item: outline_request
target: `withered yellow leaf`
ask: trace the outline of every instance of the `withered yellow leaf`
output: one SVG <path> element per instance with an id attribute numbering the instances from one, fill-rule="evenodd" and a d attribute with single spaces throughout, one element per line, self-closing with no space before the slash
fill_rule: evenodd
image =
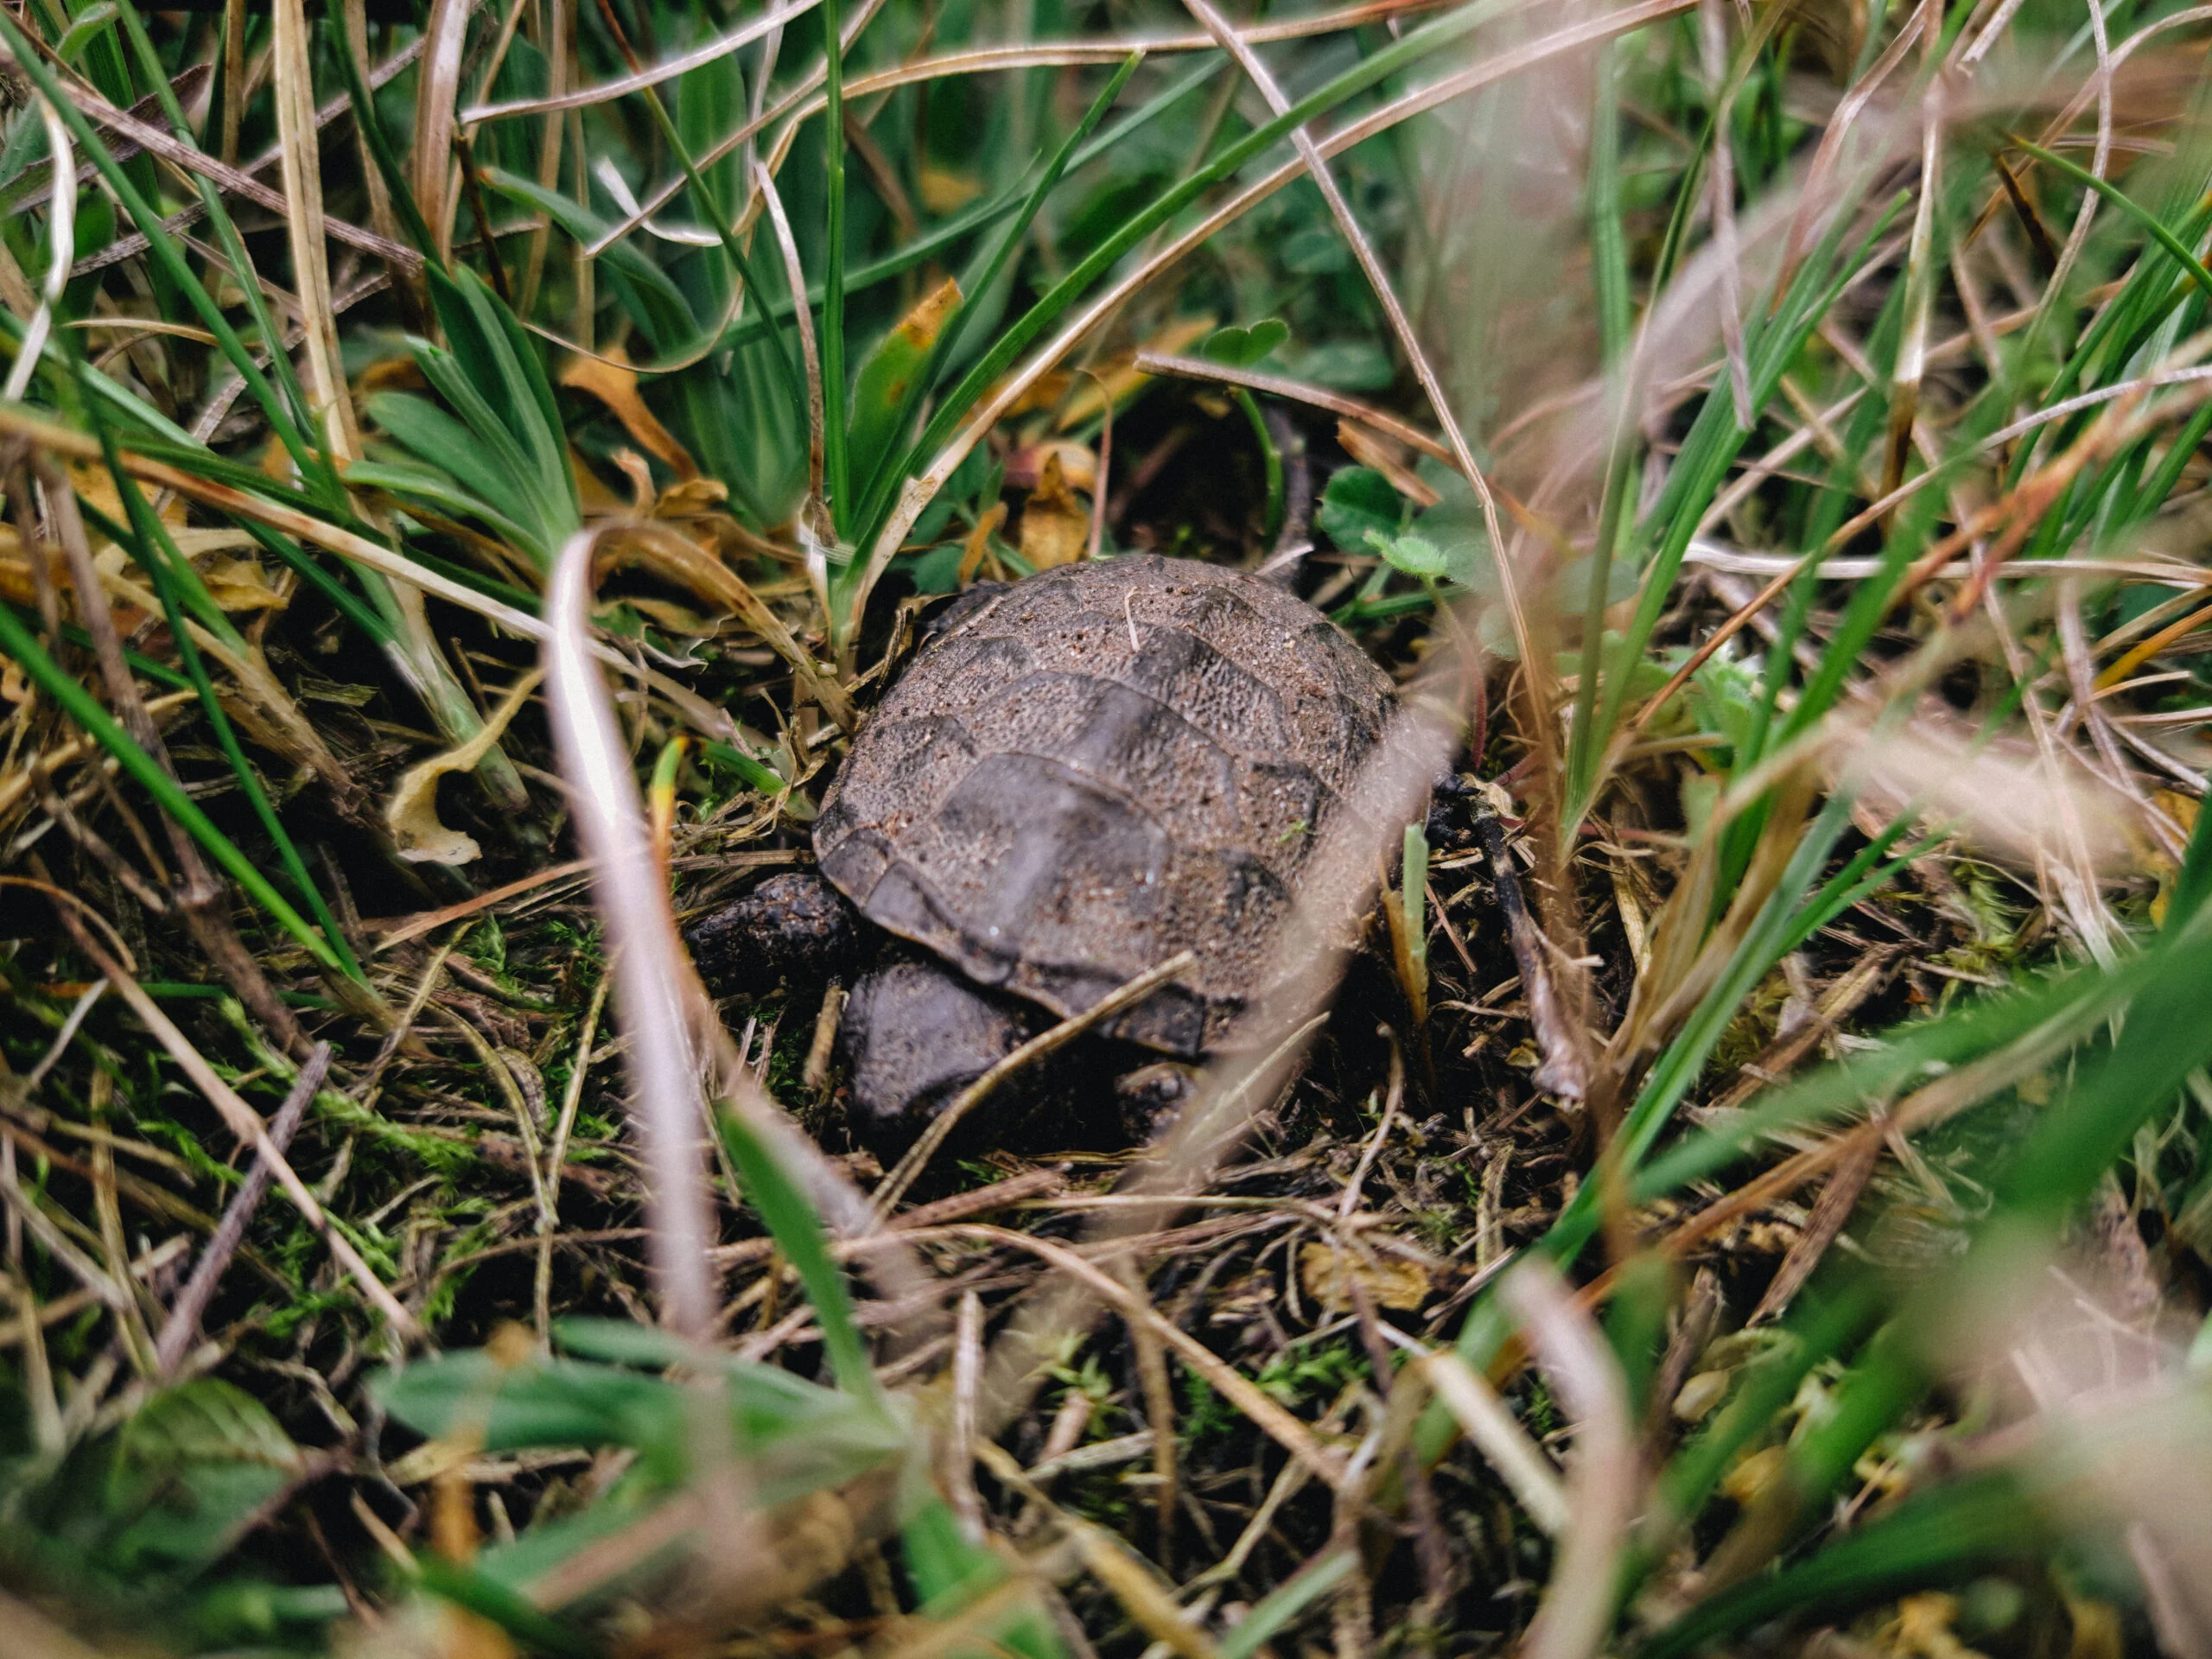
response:
<path id="1" fill-rule="evenodd" d="M 460 865 L 480 856 L 481 847 L 472 836 L 442 824 L 436 813 L 436 785 L 448 772 L 470 771 L 481 762 L 542 678 L 542 670 L 532 669 L 518 679 L 479 733 L 460 746 L 418 764 L 404 773 L 386 804 L 385 820 L 400 857 L 409 861 Z"/>
<path id="2" fill-rule="evenodd" d="M 1421 1264 L 1395 1256 L 1363 1257 L 1325 1242 L 1315 1241 L 1302 1246 L 1300 1257 L 1300 1280 L 1306 1292 L 1328 1309 L 1338 1310 L 1351 1305 L 1352 1283 L 1358 1283 L 1376 1306 L 1402 1311 L 1417 1311 L 1432 1288 L 1429 1274 Z"/>
<path id="3" fill-rule="evenodd" d="M 648 409 L 639 394 L 638 376 L 626 363 L 619 349 L 600 357 L 575 357 L 561 370 L 560 384 L 591 394 L 606 405 L 639 447 L 670 467 L 682 480 L 698 477 L 700 469 L 688 451 Z"/>

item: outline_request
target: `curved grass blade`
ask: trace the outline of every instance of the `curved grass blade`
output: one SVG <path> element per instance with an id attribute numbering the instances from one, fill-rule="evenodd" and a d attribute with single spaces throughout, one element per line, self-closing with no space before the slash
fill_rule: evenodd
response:
<path id="1" fill-rule="evenodd" d="M 1391 76 L 1415 66 L 1509 9 L 1509 0 L 1478 0 L 1414 30 L 1327 81 L 1269 121 L 1255 127 L 1180 182 L 1130 215 L 1017 320 L 1011 323 L 941 402 L 916 448 L 933 453 L 944 445 L 978 400 L 1038 336 L 1133 247 L 1251 160 L 1300 128 Z M 865 571 L 875 563 L 874 547 L 893 510 L 894 497 L 854 539 L 856 546 L 872 550 L 855 563 Z"/>
<path id="2" fill-rule="evenodd" d="M 1023 207 L 1027 194 L 1019 182 L 994 199 L 970 206 L 895 251 L 848 272 L 846 289 L 848 296 L 877 286 L 926 263 L 958 243 Z M 1227 66 L 1227 57 L 1214 54 L 1174 80 L 1167 87 L 1078 149 L 1069 162 L 1067 171 L 1079 171 L 1204 86 Z M 764 308 L 762 316 L 733 328 L 724 343 L 741 347 L 770 328 L 785 325 L 796 308 L 789 298 Z M 809 290 L 804 302 L 819 307 L 824 296 L 819 289 Z"/>

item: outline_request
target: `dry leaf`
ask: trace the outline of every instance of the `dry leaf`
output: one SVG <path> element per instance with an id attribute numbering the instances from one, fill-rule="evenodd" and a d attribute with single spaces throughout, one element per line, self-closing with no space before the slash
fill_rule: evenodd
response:
<path id="1" fill-rule="evenodd" d="M 400 857 L 409 861 L 460 865 L 480 856 L 481 847 L 472 836 L 445 826 L 437 817 L 435 796 L 438 779 L 449 772 L 471 771 L 482 761 L 542 677 L 542 670 L 533 669 L 520 677 L 480 731 L 466 743 L 412 766 L 402 778 L 385 807 L 385 821 Z"/>
<path id="2" fill-rule="evenodd" d="M 1763 1448 L 1737 1461 L 1720 1483 L 1725 1494 L 1740 1506 L 1747 1506 L 1782 1473 L 1788 1456 L 1788 1446 L 1777 1445 Z"/>
<path id="3" fill-rule="evenodd" d="M 1432 1287 L 1429 1274 L 1421 1264 L 1394 1256 L 1367 1259 L 1325 1242 L 1314 1241 L 1300 1249 L 1300 1283 L 1307 1294 L 1333 1311 L 1350 1304 L 1351 1283 L 1357 1283 L 1377 1307 L 1414 1312 L 1423 1304 Z"/>
<path id="4" fill-rule="evenodd" d="M 1089 542 L 1090 510 L 1069 487 L 1058 453 L 1046 455 L 1036 486 L 1024 505 L 1020 534 L 1020 550 L 1024 559 L 1038 570 L 1075 563 L 1084 556 Z"/>
<path id="5" fill-rule="evenodd" d="M 1046 460 L 1058 456 L 1065 480 L 1071 487 L 1089 493 L 1096 492 L 1097 468 L 1096 455 L 1090 447 L 1071 440 L 1052 439 L 1015 448 L 1006 457 L 1004 482 L 1007 487 L 1020 490 L 1033 489 L 1039 481 Z"/>
<path id="6" fill-rule="evenodd" d="M 714 515 L 728 499 L 728 486 L 719 480 L 702 477 L 680 482 L 662 492 L 654 507 L 655 517 L 673 519 Z"/>
<path id="7" fill-rule="evenodd" d="M 975 200 L 985 188 L 981 180 L 963 173 L 957 173 L 937 164 L 925 162 L 918 170 L 918 193 L 923 205 L 932 215 L 950 215 Z"/>
<path id="8" fill-rule="evenodd" d="M 226 612 L 282 609 L 289 601 L 270 584 L 266 570 L 253 559 L 219 556 L 210 560 L 201 571 L 205 585 L 219 607 Z"/>
<path id="9" fill-rule="evenodd" d="M 627 505 L 609 488 L 594 470 L 572 446 L 568 453 L 570 471 L 577 489 L 581 510 L 586 518 L 620 516 L 628 511 Z"/>
<path id="10" fill-rule="evenodd" d="M 995 574 L 1002 578 L 1004 574 L 990 546 L 991 537 L 1003 524 L 1007 515 L 1007 507 L 1002 500 L 990 505 L 967 536 L 958 573 L 958 583 L 964 588 L 977 573 L 987 557 L 990 560 Z"/>
<path id="11" fill-rule="evenodd" d="M 1732 1384 L 1732 1374 L 1725 1370 L 1699 1372 L 1686 1381 L 1672 1404 L 1672 1414 L 1680 1421 L 1693 1424 L 1700 1421 L 1725 1398 Z"/>
<path id="12" fill-rule="evenodd" d="M 917 355 L 925 353 L 934 345 L 948 317 L 962 303 L 963 296 L 957 278 L 948 277 L 915 304 L 893 330 L 903 345 Z M 894 389 L 903 396 L 906 388 L 902 385 Z"/>
<path id="13" fill-rule="evenodd" d="M 2194 835 L 2199 807 L 2196 798 L 2166 790 L 2152 791 L 2152 802 L 2180 827 L 2184 835 Z M 2171 860 L 2161 857 L 2148 861 L 2151 871 L 2158 877 L 2158 887 L 2151 906 L 2151 918 L 2156 925 L 2164 925 L 2177 869 Z"/>
<path id="14" fill-rule="evenodd" d="M 1052 371 L 1038 377 L 1006 411 L 1008 417 L 1052 407 L 1065 395 L 1073 383 L 1074 376 L 1067 371 Z M 997 382 L 986 394 L 986 401 L 995 397 L 1002 382 Z"/>
<path id="15" fill-rule="evenodd" d="M 600 357 L 576 357 L 562 369 L 560 384 L 595 396 L 613 412 L 635 442 L 685 480 L 699 477 L 699 468 L 691 455 L 646 407 L 638 390 L 638 376 L 626 365 L 619 348 Z"/>
<path id="16" fill-rule="evenodd" d="M 1958 1599 L 1942 1592 L 1926 1592 L 1906 1597 L 1898 1603 L 1897 1618 L 1880 1631 L 1876 1640 L 1882 1648 L 1905 1659 L 1981 1659 L 1977 1651 L 1963 1643 L 1952 1628 L 1960 1612 Z"/>

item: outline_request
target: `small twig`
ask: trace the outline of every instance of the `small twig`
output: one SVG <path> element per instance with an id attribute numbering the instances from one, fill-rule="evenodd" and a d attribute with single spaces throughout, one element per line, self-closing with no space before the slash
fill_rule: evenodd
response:
<path id="1" fill-rule="evenodd" d="M 245 1180 L 225 1209 L 216 1230 L 203 1249 L 188 1280 L 176 1297 L 156 1338 L 155 1354 L 157 1377 L 165 1381 L 174 1376 L 196 1333 L 206 1310 L 274 1175 L 269 1158 L 257 1154 Z M 332 1051 L 327 1042 L 317 1042 L 268 1128 L 268 1142 L 280 1156 L 287 1151 L 309 1103 L 321 1088 L 328 1071 Z"/>
<path id="2" fill-rule="evenodd" d="M 1027 1251 L 1077 1281 L 1121 1314 L 1127 1323 L 1147 1325 L 1189 1368 L 1303 1465 L 1337 1491 L 1350 1478 L 1342 1455 L 1322 1445 L 1311 1428 L 1239 1371 L 1072 1248 L 1047 1238 L 991 1225 L 970 1224 L 945 1229 L 945 1235 Z"/>
<path id="3" fill-rule="evenodd" d="M 1196 964 L 1196 953 L 1186 950 L 1155 968 L 1137 976 L 1079 1014 L 1071 1016 L 1013 1051 L 967 1087 L 947 1105 L 900 1160 L 874 1197 L 873 1207 L 879 1218 L 888 1215 L 961 1121 L 1009 1077 L 1143 999 Z"/>
<path id="4" fill-rule="evenodd" d="M 1339 1219 L 1350 1218 L 1358 1209 L 1363 1185 L 1387 1140 L 1399 1112 L 1403 1096 L 1405 1074 L 1402 1052 L 1392 1033 L 1387 1088 L 1383 1109 L 1374 1131 L 1367 1139 L 1351 1175 L 1345 1183 L 1338 1201 L 1337 1213 Z"/>
<path id="5" fill-rule="evenodd" d="M 1445 444 L 1387 411 L 1343 394 L 1288 378 L 1184 356 L 1140 350 L 1132 365 L 1139 373 L 1174 376 L 1217 383 L 1306 404 L 1354 421 L 1414 448 L 1447 466 L 1455 466 L 1452 453 Z"/>

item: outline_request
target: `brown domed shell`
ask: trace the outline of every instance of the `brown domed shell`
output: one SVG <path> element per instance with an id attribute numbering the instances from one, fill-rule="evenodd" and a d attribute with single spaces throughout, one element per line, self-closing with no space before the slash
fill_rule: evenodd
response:
<path id="1" fill-rule="evenodd" d="M 938 952 L 980 984 L 1006 988 L 1065 1016 L 1082 1011 L 1134 976 L 1188 948 L 1195 968 L 1115 1022 L 1117 1034 L 1175 1053 L 1202 1052 L 1281 969 L 1270 953 L 1302 867 L 1382 734 L 1392 693 L 1389 679 L 1327 620 L 1286 591 L 1246 573 L 1182 559 L 1132 556 L 1058 568 L 975 601 L 918 654 L 856 741 L 817 819 L 813 839 L 822 871 L 875 924 Z"/>

